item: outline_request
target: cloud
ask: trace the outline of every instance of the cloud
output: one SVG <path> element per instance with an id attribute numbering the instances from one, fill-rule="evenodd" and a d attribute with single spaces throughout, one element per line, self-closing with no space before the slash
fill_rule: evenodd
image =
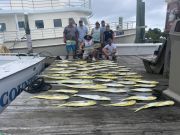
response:
<path id="1" fill-rule="evenodd" d="M 136 19 L 136 0 L 92 0 L 93 13 L 93 17 L 89 20 L 93 23 L 96 21 L 107 20 L 105 21 L 109 23 L 112 22 L 118 22 L 118 18 L 121 17 L 125 18 L 124 19 L 124 21 L 135 21 Z M 165 0 L 145 0 L 146 4 L 146 24 L 150 29 L 150 27 L 152 28 L 157 27 L 161 29 L 164 29 L 166 13 L 166 5 Z"/>

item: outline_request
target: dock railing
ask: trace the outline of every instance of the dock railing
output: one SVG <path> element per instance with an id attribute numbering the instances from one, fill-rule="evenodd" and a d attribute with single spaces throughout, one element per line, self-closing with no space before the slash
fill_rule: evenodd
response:
<path id="1" fill-rule="evenodd" d="M 0 0 L 0 10 L 20 10 L 24 11 L 29 10 L 44 10 L 53 9 L 70 8 L 82 8 L 91 9 L 91 0 Z"/>

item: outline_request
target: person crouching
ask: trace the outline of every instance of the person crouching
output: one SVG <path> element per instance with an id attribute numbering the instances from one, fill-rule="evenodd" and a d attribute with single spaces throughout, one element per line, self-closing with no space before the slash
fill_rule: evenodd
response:
<path id="1" fill-rule="evenodd" d="M 94 57 L 94 50 L 93 43 L 94 45 L 92 38 L 92 36 L 88 35 L 87 34 L 84 38 L 84 40 L 80 47 L 81 52 L 83 52 L 84 49 L 83 58 L 85 60 L 92 60 Z"/>
<path id="2" fill-rule="evenodd" d="M 110 60 L 116 60 L 116 45 L 112 43 L 112 39 L 110 37 L 108 40 L 108 44 L 103 48 L 103 52 L 105 56 L 105 59 Z"/>

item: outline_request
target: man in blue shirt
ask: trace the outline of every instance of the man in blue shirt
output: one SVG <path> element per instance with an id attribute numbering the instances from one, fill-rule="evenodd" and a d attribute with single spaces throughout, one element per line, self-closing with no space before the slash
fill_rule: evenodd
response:
<path id="1" fill-rule="evenodd" d="M 79 26 L 77 28 L 79 36 L 78 37 L 78 45 L 77 50 L 79 50 L 81 44 L 83 43 L 85 35 L 89 34 L 88 33 L 88 28 L 87 27 L 83 25 L 83 21 L 81 19 L 79 22 Z"/>

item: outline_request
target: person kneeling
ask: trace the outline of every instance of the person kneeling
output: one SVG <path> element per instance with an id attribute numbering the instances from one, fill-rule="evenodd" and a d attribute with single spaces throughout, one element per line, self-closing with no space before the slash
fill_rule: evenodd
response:
<path id="1" fill-rule="evenodd" d="M 81 53 L 84 49 L 83 58 L 85 60 L 92 60 L 94 57 L 94 50 L 92 36 L 88 35 L 87 34 L 84 38 L 84 42 L 83 42 L 80 47 Z"/>
<path id="2" fill-rule="evenodd" d="M 116 60 L 116 45 L 112 43 L 112 39 L 110 37 L 108 40 L 108 44 L 103 48 L 103 52 L 105 56 L 106 59 L 109 60 Z"/>

